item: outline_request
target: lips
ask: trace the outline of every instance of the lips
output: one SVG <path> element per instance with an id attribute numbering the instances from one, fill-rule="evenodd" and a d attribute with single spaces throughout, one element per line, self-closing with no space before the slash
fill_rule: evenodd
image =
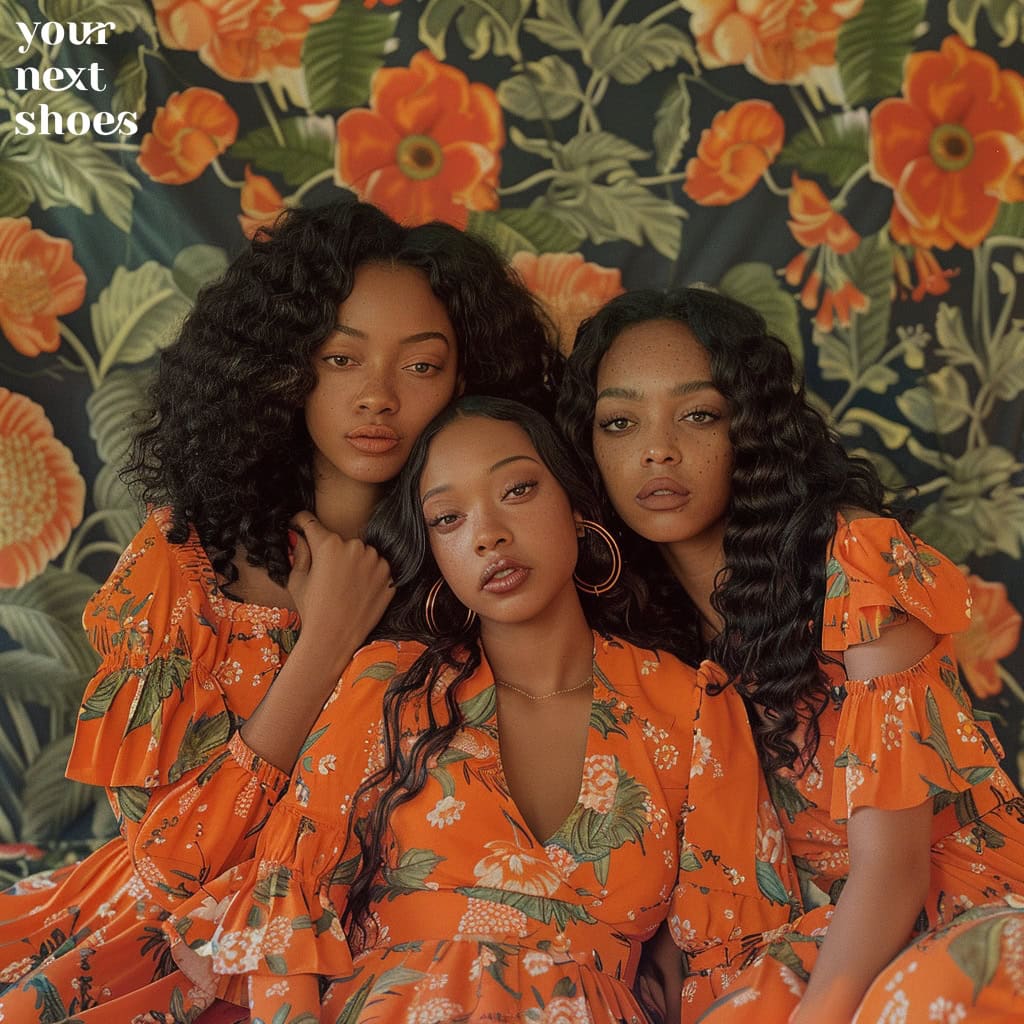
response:
<path id="1" fill-rule="evenodd" d="M 516 589 L 528 578 L 530 570 L 525 566 L 511 558 L 500 558 L 487 566 L 481 575 L 480 582 L 480 589 L 489 593 L 504 594 Z"/>
<path id="2" fill-rule="evenodd" d="M 349 432 L 346 436 L 346 440 L 359 451 L 368 454 L 385 454 L 397 447 L 400 442 L 399 436 L 392 428 L 382 425 L 366 425 Z"/>
<path id="3" fill-rule="evenodd" d="M 684 507 L 690 501 L 690 493 L 688 489 L 670 478 L 655 478 L 645 483 L 634 499 L 642 507 L 651 511 L 676 511 Z"/>

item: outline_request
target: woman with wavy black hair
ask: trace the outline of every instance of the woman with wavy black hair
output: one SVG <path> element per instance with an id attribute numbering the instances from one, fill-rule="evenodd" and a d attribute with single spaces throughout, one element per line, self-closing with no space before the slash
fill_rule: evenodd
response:
<path id="1" fill-rule="evenodd" d="M 607 490 L 613 526 L 635 568 L 649 570 L 658 598 L 692 626 L 682 655 L 705 659 L 699 674 L 702 692 L 672 936 L 690 957 L 683 1019 L 809 1022 L 954 1019 L 971 1012 L 1004 1020 L 1024 1010 L 1019 947 L 983 964 L 962 952 L 982 938 L 975 929 L 1023 929 L 1024 843 L 1020 794 L 1000 768 L 998 744 L 975 715 L 957 676 L 951 634 L 966 628 L 971 604 L 963 574 L 939 553 L 905 531 L 869 462 L 847 455 L 821 415 L 808 402 L 788 351 L 754 310 L 708 289 L 685 288 L 665 293 L 642 291 L 616 298 L 581 326 L 565 373 L 558 420 Z"/>
<path id="2" fill-rule="evenodd" d="M 595 519 L 596 498 L 563 442 L 543 416 L 519 404 L 490 398 L 463 398 L 428 427 L 367 533 L 392 564 L 399 592 L 382 629 L 405 639 L 380 640 L 358 653 L 316 723 L 289 792 L 274 809 L 241 885 L 229 875 L 211 883 L 167 925 L 176 958 L 200 989 L 238 1000 L 258 1020 L 393 1021 L 573 1020 L 606 1024 L 646 1020 L 630 991 L 642 942 L 664 919 L 677 868 L 677 828 L 692 741 L 693 669 L 617 638 L 627 616 L 652 628 L 609 538 Z"/>
<path id="3" fill-rule="evenodd" d="M 126 475 L 154 510 L 108 580 L 87 606 L 84 621 L 102 661 L 84 697 L 68 769 L 72 777 L 108 788 L 122 834 L 80 865 L 20 883 L 0 898 L 0 980 L 10 986 L 0 1001 L 6 1020 L 126 1021 L 148 1013 L 172 1014 L 183 996 L 158 923 L 208 877 L 247 857 L 317 714 L 345 665 L 383 613 L 391 594 L 387 562 L 359 538 L 386 485 L 398 474 L 423 426 L 458 392 L 512 395 L 548 410 L 561 367 L 542 316 L 518 278 L 488 245 L 442 223 L 404 228 L 370 205 L 342 202 L 291 211 L 259 233 L 219 280 L 202 290 L 176 341 L 163 352 L 152 392 L 152 412 L 136 440 Z"/>

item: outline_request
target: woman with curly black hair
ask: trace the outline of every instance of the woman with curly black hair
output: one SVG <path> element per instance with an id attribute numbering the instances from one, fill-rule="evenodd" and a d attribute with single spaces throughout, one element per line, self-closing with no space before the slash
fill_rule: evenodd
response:
<path id="1" fill-rule="evenodd" d="M 513 395 L 549 411 L 561 366 L 541 313 L 517 277 L 487 244 L 442 223 L 406 228 L 366 203 L 340 202 L 312 209 L 294 209 L 260 232 L 220 279 L 202 290 L 176 341 L 163 352 L 152 391 L 152 412 L 136 440 L 126 475 L 154 510 L 83 617 L 102 662 L 85 694 L 68 769 L 71 777 L 108 788 L 122 835 L 76 867 L 24 881 L 0 897 L 1 1013 L 9 1020 L 123 1021 L 180 1007 L 182 993 L 158 923 L 211 876 L 247 857 L 326 697 L 390 600 L 389 565 L 360 538 L 373 509 L 429 420 L 458 392 Z"/>
<path id="2" fill-rule="evenodd" d="M 1020 953 L 997 955 L 984 966 L 962 952 L 982 938 L 975 928 L 1023 929 L 1024 833 L 1021 796 L 999 765 L 1000 751 L 986 724 L 977 721 L 957 676 L 951 634 L 967 627 L 971 603 L 963 574 L 939 553 L 905 531 L 869 462 L 847 455 L 821 415 L 808 402 L 788 351 L 753 309 L 706 289 L 641 291 L 618 297 L 582 325 L 566 369 L 557 417 L 604 485 L 629 561 L 650 573 L 657 595 L 692 626 L 682 654 L 701 665 L 701 700 L 672 936 L 690 957 L 682 1018 L 695 1019 L 719 996 L 703 1021 L 860 1022 L 883 1020 L 935 1021 L 936 999 L 954 1016 L 961 1010 L 1005 1020 L 1024 1011 Z"/>
<path id="3" fill-rule="evenodd" d="M 272 812 L 242 883 L 228 875 L 206 885 L 206 899 L 193 899 L 167 924 L 175 957 L 208 999 L 216 992 L 249 1007 L 255 1020 L 378 1021 L 586 1021 L 605 1024 L 645 1020 L 630 991 L 642 941 L 665 919 L 677 867 L 677 831 L 692 740 L 693 668 L 620 639 L 626 613 L 651 628 L 611 540 L 595 518 L 597 500 L 564 442 L 545 418 L 516 402 L 464 397 L 429 426 L 366 534 L 389 559 L 400 591 L 381 631 L 406 638 L 383 640 L 359 651 L 320 717 L 288 793 Z"/>

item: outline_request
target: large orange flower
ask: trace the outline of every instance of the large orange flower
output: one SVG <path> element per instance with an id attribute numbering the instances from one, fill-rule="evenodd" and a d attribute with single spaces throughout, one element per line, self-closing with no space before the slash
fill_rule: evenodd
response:
<path id="1" fill-rule="evenodd" d="M 240 195 L 240 203 L 241 213 L 238 218 L 244 235 L 251 239 L 259 228 L 273 223 L 285 207 L 282 197 L 271 181 L 266 177 L 253 173 L 247 164 L 245 171 L 245 182 Z"/>
<path id="2" fill-rule="evenodd" d="M 956 35 L 943 41 L 940 50 L 912 54 L 907 60 L 902 98 L 889 98 L 878 104 L 871 116 L 870 146 L 872 175 L 894 189 L 895 205 L 905 219 L 910 240 L 917 246 L 950 249 L 954 243 L 969 248 L 977 246 L 991 229 L 1006 182 L 1018 162 L 1024 133 L 1024 79 L 1014 71 L 1001 70 L 992 57 L 968 48 Z"/>
<path id="3" fill-rule="evenodd" d="M 42 572 L 48 562 L 66 546 L 73 528 L 81 522 L 84 506 L 85 484 L 69 450 L 55 439 L 52 426 L 41 407 L 26 397 L 0 387 L 0 587 L 9 588 L 21 586 Z"/>
<path id="4" fill-rule="evenodd" d="M 586 262 L 580 253 L 547 253 L 539 255 L 520 251 L 512 258 L 512 265 L 517 270 L 527 287 L 542 304 L 557 329 L 560 347 L 567 356 L 571 352 L 577 329 L 582 320 L 592 315 L 608 301 L 623 292 L 621 273 L 617 268 L 606 268 L 594 263 Z"/>
<path id="5" fill-rule="evenodd" d="M 784 124 L 782 118 L 770 103 L 762 100 L 745 100 L 716 115 L 710 127 L 702 132 L 696 156 L 687 163 L 684 191 L 699 204 L 713 206 L 730 204 L 748 193 L 781 150 L 784 139 Z"/>
<path id="6" fill-rule="evenodd" d="M 294 69 L 300 67 L 302 47 L 311 24 L 329 18 L 337 8 L 338 0 L 196 0 L 153 0 L 161 39 L 166 47 L 198 52 L 200 59 L 224 78 L 239 81 L 262 80 L 279 68 Z"/>
<path id="7" fill-rule="evenodd" d="M 28 218 L 0 218 L 0 329 L 18 353 L 31 357 L 56 350 L 60 342 L 57 317 L 77 310 L 85 299 L 86 275 L 73 258 L 73 248 L 70 240 L 53 237 L 38 229 L 33 229 Z"/>
<path id="8" fill-rule="evenodd" d="M 462 71 L 441 63 L 424 50 L 413 57 L 409 67 L 379 69 L 372 78 L 370 109 L 349 110 L 338 121 L 337 177 L 341 183 L 403 223 L 413 225 L 439 219 L 465 229 L 470 210 L 488 210 L 498 207 L 496 191 L 505 132 L 501 110 L 494 91 L 486 85 L 471 83 Z"/>
<path id="9" fill-rule="evenodd" d="M 836 42 L 843 23 L 860 11 L 864 0 L 682 0 L 683 6 L 691 12 L 690 25 L 702 60 L 707 68 L 742 64 L 753 74 L 767 82 L 790 83 L 802 80 L 817 68 L 834 66 Z"/>
<path id="10" fill-rule="evenodd" d="M 973 602 L 970 627 L 954 637 L 955 651 L 963 674 L 976 695 L 983 698 L 999 693 L 1003 688 L 998 672 L 998 661 L 1014 652 L 1019 641 L 1022 621 L 1021 615 L 1009 602 L 1005 585 L 987 581 L 971 574 L 968 578 Z"/>
<path id="11" fill-rule="evenodd" d="M 202 87 L 191 87 L 182 92 L 171 93 L 164 106 L 157 109 L 151 131 L 142 139 L 138 159 L 139 166 L 156 182 L 176 185 L 188 183 L 199 177 L 211 163 L 236 140 L 239 123 L 238 116 L 219 93 Z"/>

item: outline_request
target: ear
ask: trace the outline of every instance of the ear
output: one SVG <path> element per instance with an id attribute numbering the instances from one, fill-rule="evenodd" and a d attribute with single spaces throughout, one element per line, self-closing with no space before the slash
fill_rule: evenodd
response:
<path id="1" fill-rule="evenodd" d="M 456 385 L 453 397 L 453 401 L 460 398 L 464 395 L 466 387 L 465 379 L 463 373 L 460 371 L 457 377 Z"/>
<path id="2" fill-rule="evenodd" d="M 576 525 L 576 534 L 579 539 L 581 539 L 585 536 L 584 517 L 579 511 L 573 509 L 573 518 Z"/>

